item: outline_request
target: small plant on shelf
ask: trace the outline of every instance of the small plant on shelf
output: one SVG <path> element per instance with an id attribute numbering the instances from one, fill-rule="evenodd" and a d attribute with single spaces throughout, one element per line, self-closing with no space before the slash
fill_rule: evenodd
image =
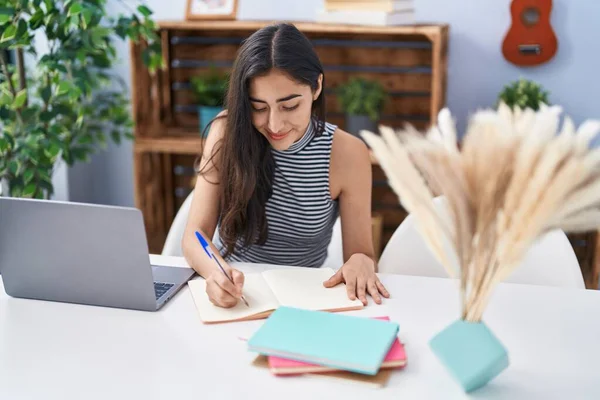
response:
<path id="1" fill-rule="evenodd" d="M 370 80 L 362 78 L 353 78 L 346 83 L 340 86 L 337 91 L 337 96 L 340 106 L 346 117 L 346 129 L 351 133 L 358 135 L 361 130 L 368 130 L 372 131 L 376 130 L 376 125 L 382 111 L 387 98 L 387 94 L 381 83 L 375 80 Z"/>
<path id="2" fill-rule="evenodd" d="M 503 102 L 511 108 L 518 107 L 522 109 L 529 108 L 538 111 L 541 104 L 550 105 L 548 98 L 549 92 L 545 90 L 541 85 L 535 82 L 524 79 L 520 79 L 505 86 L 498 97 L 498 103 Z"/>
<path id="3" fill-rule="evenodd" d="M 193 91 L 195 100 L 198 107 L 198 113 L 200 132 L 205 137 L 207 127 L 214 118 L 222 111 L 227 90 L 228 75 L 219 71 L 215 68 L 211 68 L 208 72 L 195 76 L 190 79 L 190 83 Z"/>

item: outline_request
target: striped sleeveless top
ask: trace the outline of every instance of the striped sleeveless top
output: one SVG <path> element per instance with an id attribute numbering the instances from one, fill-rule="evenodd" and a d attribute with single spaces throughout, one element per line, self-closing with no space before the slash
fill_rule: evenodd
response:
<path id="1" fill-rule="evenodd" d="M 266 203 L 266 215 L 268 226 L 268 237 L 263 245 L 252 245 L 246 248 L 236 247 L 236 253 L 230 256 L 228 261 L 235 261 L 309 267 L 320 267 L 326 259 L 328 246 L 331 240 L 333 228 L 339 212 L 337 200 L 331 199 L 329 181 L 329 171 L 333 136 L 336 126 L 326 122 L 324 131 L 320 136 L 316 136 L 315 124 L 311 123 L 301 139 L 284 151 L 272 150 L 275 163 L 275 167 L 272 196 Z"/>

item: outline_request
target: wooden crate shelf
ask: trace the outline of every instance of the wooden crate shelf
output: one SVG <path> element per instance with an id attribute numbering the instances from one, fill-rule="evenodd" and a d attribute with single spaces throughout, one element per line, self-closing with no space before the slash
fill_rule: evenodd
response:
<path id="1" fill-rule="evenodd" d="M 134 151 L 136 154 L 143 153 L 164 153 L 190 155 L 198 155 L 200 151 L 203 141 L 200 137 L 186 136 L 167 136 L 169 137 L 151 138 L 140 138 L 135 141 L 134 147 Z"/>
<path id="2" fill-rule="evenodd" d="M 151 76 L 141 62 L 143 46 L 132 44 L 131 51 L 135 131 L 134 151 L 136 206 L 143 211 L 151 252 L 160 252 L 172 220 L 180 205 L 193 188 L 193 164 L 200 151 L 203 139 L 199 136 L 197 114 L 189 82 L 190 77 L 214 67 L 229 72 L 241 42 L 255 31 L 271 23 L 266 21 L 205 21 L 201 22 L 163 21 L 158 23 L 166 68 Z M 372 78 L 381 82 L 390 96 L 379 123 L 398 128 L 409 123 L 420 129 L 425 129 L 433 122 L 445 102 L 448 37 L 448 25 L 441 24 L 388 27 L 351 26 L 307 23 L 294 23 L 311 40 L 322 62 L 325 72 L 325 96 L 328 121 L 345 129 L 345 118 L 335 96 L 336 87 L 354 77 Z M 382 247 L 406 214 L 399 205 L 396 196 L 386 184 L 376 160 L 372 155 L 373 174 L 378 180 L 378 187 L 373 192 L 373 212 L 382 228 Z"/>
<path id="3" fill-rule="evenodd" d="M 187 136 L 170 136 L 166 137 L 149 138 L 143 137 L 136 140 L 134 144 L 134 153 L 164 153 L 188 155 L 198 155 L 202 145 L 203 139 L 199 137 Z M 378 165 L 378 161 L 372 152 L 370 152 L 371 165 Z"/>
<path id="4" fill-rule="evenodd" d="M 359 34 L 365 36 L 374 34 L 377 39 L 383 35 L 396 36 L 403 36 L 404 38 L 427 36 L 433 40 L 440 31 L 440 27 L 446 27 L 446 25 L 428 24 L 422 24 L 380 27 L 378 26 L 343 25 L 300 22 L 295 22 L 293 24 L 305 34 L 316 33 L 320 35 L 324 35 L 328 34 L 332 37 L 338 34 Z M 201 21 L 164 20 L 159 22 L 160 28 L 165 30 L 204 31 L 222 32 L 228 34 L 234 31 L 251 33 L 267 25 L 279 22 L 277 21 Z"/>

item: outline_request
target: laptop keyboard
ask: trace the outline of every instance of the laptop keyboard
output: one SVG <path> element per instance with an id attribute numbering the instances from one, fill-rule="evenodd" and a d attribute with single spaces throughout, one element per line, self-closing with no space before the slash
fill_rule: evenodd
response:
<path id="1" fill-rule="evenodd" d="M 156 299 L 157 300 L 165 294 L 170 288 L 174 286 L 174 284 L 157 282 L 154 282 L 154 287 Z"/>

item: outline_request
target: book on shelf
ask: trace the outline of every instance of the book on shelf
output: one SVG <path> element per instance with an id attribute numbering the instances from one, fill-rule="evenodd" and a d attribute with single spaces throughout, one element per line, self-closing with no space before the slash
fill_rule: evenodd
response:
<path id="1" fill-rule="evenodd" d="M 390 0 L 372 1 L 364 0 L 346 1 L 348 0 L 340 1 L 331 1 L 327 0 L 325 3 L 325 10 L 330 11 L 370 11 L 389 12 L 408 11 L 414 9 L 413 0 Z"/>
<path id="2" fill-rule="evenodd" d="M 394 26 L 415 24 L 415 19 L 414 10 L 410 10 L 397 12 L 371 11 L 333 11 L 321 10 L 317 12 L 317 22 L 322 23 L 338 24 L 357 25 L 386 26 Z"/>

